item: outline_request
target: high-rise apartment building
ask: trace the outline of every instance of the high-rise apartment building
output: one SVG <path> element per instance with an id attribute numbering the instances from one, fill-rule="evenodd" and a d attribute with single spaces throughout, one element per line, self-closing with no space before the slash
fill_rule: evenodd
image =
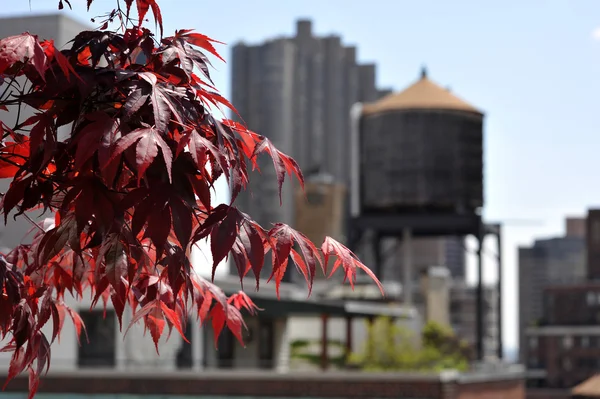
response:
<path id="1" fill-rule="evenodd" d="M 296 160 L 306 176 L 315 174 L 332 176 L 335 184 L 346 185 L 350 170 L 349 157 L 350 107 L 358 101 L 375 101 L 381 93 L 376 87 L 375 65 L 361 65 L 357 64 L 356 47 L 343 44 L 341 37 L 335 35 L 320 37 L 313 35 L 311 20 L 298 20 L 295 36 L 270 40 L 258 45 L 237 44 L 233 47 L 231 85 L 232 89 L 231 100 L 250 129 L 269 138 L 279 150 L 291 156 Z M 261 173 L 252 173 L 248 190 L 241 194 L 237 202 L 239 207 L 250 214 L 266 229 L 273 223 L 280 222 L 296 225 L 295 216 L 297 212 L 294 199 L 295 183 L 287 182 L 284 186 L 281 207 L 277 190 L 277 180 L 270 160 L 265 155 L 259 162 Z"/>
<path id="2" fill-rule="evenodd" d="M 581 229 L 573 228 L 575 222 L 569 221 L 566 236 L 541 240 L 536 240 L 533 246 L 519 248 L 519 319 L 520 357 L 521 361 L 525 361 L 525 333 L 527 328 L 540 322 L 543 315 L 543 294 L 545 286 L 569 284 L 586 279 L 586 239 L 581 234 Z"/>

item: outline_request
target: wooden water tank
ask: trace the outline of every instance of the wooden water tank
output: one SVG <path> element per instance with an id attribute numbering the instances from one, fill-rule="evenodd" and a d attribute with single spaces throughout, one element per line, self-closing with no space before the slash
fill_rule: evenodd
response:
<path id="1" fill-rule="evenodd" d="M 360 150 L 360 187 L 362 213 L 408 212 L 422 211 L 464 214 L 474 212 L 484 204 L 483 189 L 483 113 L 445 89 L 432 82 L 423 70 L 421 78 L 403 92 L 391 94 L 374 103 L 365 105 L 361 115 L 359 139 Z"/>

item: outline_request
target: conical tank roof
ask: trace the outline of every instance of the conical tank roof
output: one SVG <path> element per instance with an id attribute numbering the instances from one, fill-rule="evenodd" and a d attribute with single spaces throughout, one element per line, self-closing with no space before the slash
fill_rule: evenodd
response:
<path id="1" fill-rule="evenodd" d="M 423 68 L 421 78 L 403 91 L 390 94 L 373 103 L 365 104 L 362 111 L 363 115 L 371 115 L 396 110 L 419 109 L 455 110 L 482 114 L 482 112 L 473 106 L 453 94 L 447 89 L 440 86 L 428 79 L 425 68 Z"/>

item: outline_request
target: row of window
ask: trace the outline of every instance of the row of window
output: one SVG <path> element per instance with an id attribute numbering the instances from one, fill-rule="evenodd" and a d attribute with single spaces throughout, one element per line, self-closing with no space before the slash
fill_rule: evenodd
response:
<path id="1" fill-rule="evenodd" d="M 80 315 L 86 327 L 88 340 L 82 338 L 78 353 L 78 366 L 84 368 L 94 367 L 111 368 L 116 366 L 116 341 L 117 337 L 116 316 L 114 311 L 107 310 L 105 318 L 102 311 L 80 311 Z M 258 364 L 263 368 L 273 368 L 275 357 L 275 327 L 274 320 L 259 318 L 256 335 L 258 347 Z M 237 342 L 229 329 L 224 329 L 218 339 L 217 362 L 218 368 L 226 368 L 233 367 Z M 183 341 L 176 355 L 177 369 L 188 369 L 193 366 L 192 337 L 191 323 L 187 323 L 184 334 L 188 342 Z M 253 338 L 246 335 L 245 341 L 250 342 Z M 251 329 L 246 332 L 251 333 Z"/>
<path id="2" fill-rule="evenodd" d="M 105 317 L 102 311 L 80 311 L 80 315 L 86 327 L 88 339 L 82 339 L 78 352 L 78 367 L 115 367 L 116 363 L 116 316 L 114 311 L 107 311 Z M 176 363 L 178 368 L 192 368 L 192 339 L 190 326 L 189 322 L 186 326 L 185 336 L 189 342 L 183 342 L 177 353 Z"/>
<path id="3" fill-rule="evenodd" d="M 594 336 L 580 336 L 574 339 L 571 335 L 566 335 L 561 338 L 561 345 L 562 349 L 570 349 L 575 346 L 582 348 L 600 347 L 600 337 Z M 529 337 L 528 345 L 530 349 L 537 349 L 538 345 L 538 337 L 534 336 Z"/>

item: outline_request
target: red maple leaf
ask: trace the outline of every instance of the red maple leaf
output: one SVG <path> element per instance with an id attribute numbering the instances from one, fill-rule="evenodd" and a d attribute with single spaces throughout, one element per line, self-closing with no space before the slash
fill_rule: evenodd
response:
<path id="1" fill-rule="evenodd" d="M 38 41 L 37 36 L 26 33 L 8 37 L 0 40 L 0 74 L 2 74 L 16 63 L 27 63 L 33 66 L 43 80 L 45 72 L 48 67 L 46 54 Z"/>
<path id="2" fill-rule="evenodd" d="M 262 137 L 261 141 L 256 146 L 254 152 L 259 153 L 264 151 L 268 153 L 272 158 L 278 180 L 280 204 L 282 203 L 282 187 L 285 177 L 286 172 L 290 175 L 295 174 L 304 190 L 304 178 L 300 169 L 295 160 L 279 151 L 271 142 L 268 138 Z"/>
<path id="3" fill-rule="evenodd" d="M 172 153 L 170 148 L 154 127 L 144 127 L 131 132 L 126 135 L 122 136 L 120 140 L 115 143 L 115 148 L 109 161 L 120 155 L 137 141 L 136 152 L 136 158 L 138 181 L 140 180 L 145 172 L 158 154 L 160 148 L 166 168 L 169 179 L 171 179 L 171 175 Z"/>

